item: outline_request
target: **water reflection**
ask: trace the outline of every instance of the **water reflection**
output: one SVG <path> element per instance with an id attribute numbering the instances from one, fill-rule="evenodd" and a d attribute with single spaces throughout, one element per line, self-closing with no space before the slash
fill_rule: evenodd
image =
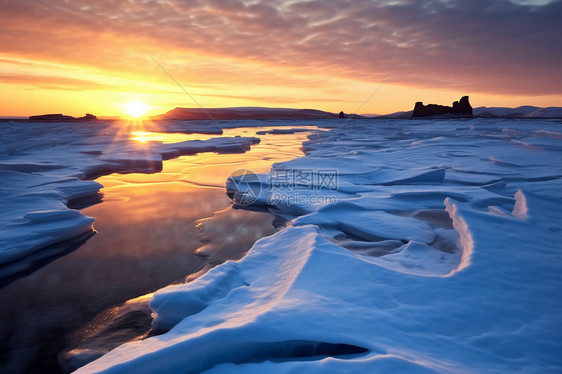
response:
<path id="1" fill-rule="evenodd" d="M 208 263 L 214 264 L 218 264 L 228 260 L 237 260 L 243 257 L 246 253 L 258 239 L 271 235 L 276 231 L 274 224 L 275 217 L 268 213 L 229 208 L 215 213 L 212 217 L 204 219 L 198 220 L 197 226 L 201 231 L 201 238 L 206 244 L 195 251 L 196 254 L 207 258 Z"/>
<path id="2" fill-rule="evenodd" d="M 72 239 L 53 245 L 47 247 L 38 252 L 33 253 L 23 258 L 2 266 L 0 269 L 0 289 L 23 277 L 27 276 L 31 274 L 55 260 L 71 253 L 85 244 L 96 232 L 92 230 L 84 233 Z"/>
<path id="3" fill-rule="evenodd" d="M 268 170 L 273 162 L 285 161 L 299 156 L 302 141 L 306 140 L 306 132 L 293 135 L 263 135 L 261 143 L 245 154 L 221 155 L 206 153 L 165 161 L 161 174 L 114 174 L 96 179 L 103 184 L 103 203 L 83 209 L 83 213 L 96 218 L 94 226 L 98 233 L 79 249 L 50 263 L 42 268 L 0 290 L 0 359 L 0 373 L 59 373 L 57 354 L 64 349 L 79 347 L 90 335 L 73 333 L 93 328 L 88 322 L 98 314 L 127 300 L 153 291 L 175 281 L 185 281 L 185 277 L 229 257 L 238 258 L 252 245 L 258 235 L 267 235 L 275 230 L 271 225 L 272 216 L 265 213 L 246 212 L 229 209 L 230 203 L 223 188 L 227 178 L 234 169 L 247 168 L 259 173 Z M 211 219 L 200 221 L 202 230 L 208 242 L 203 252 L 209 257 L 196 256 L 193 252 L 204 244 L 200 239 L 201 232 L 196 226 L 196 220 L 210 216 L 216 211 L 216 222 Z M 114 333 L 120 326 L 113 326 L 107 335 L 112 344 L 100 337 L 94 345 L 106 351 L 123 340 L 114 340 Z M 184 134 L 145 133 L 146 141 L 169 141 L 169 136 L 179 136 L 171 141 L 178 141 Z M 264 128 L 230 129 L 223 136 L 252 136 Z M 228 248 L 220 238 L 245 236 L 232 248 Z M 137 335 L 140 331 L 133 331 L 121 339 Z"/>
<path id="4" fill-rule="evenodd" d="M 215 137 L 219 137 L 219 135 L 213 134 L 194 134 L 172 133 L 168 133 L 145 131 L 132 131 L 130 134 L 130 139 L 141 143 L 145 143 L 150 141 L 157 142 L 161 142 L 165 144 L 182 142 L 186 141 L 197 140 L 205 140 L 210 139 Z"/>
<path id="5" fill-rule="evenodd" d="M 58 361 L 64 373 L 69 373 L 100 357 L 125 341 L 139 340 L 148 336 L 150 324 L 152 320 L 149 303 L 152 293 L 133 299 L 129 300 L 122 305 L 111 308 L 99 314 L 85 327 L 73 333 L 69 338 L 72 348 L 67 349 L 58 355 Z"/>
<path id="6" fill-rule="evenodd" d="M 57 372 L 56 354 L 68 345 L 63 336 L 87 322 L 99 312 L 125 300 L 156 290 L 201 268 L 205 261 L 192 252 L 201 245 L 198 236 L 199 232 L 194 225 L 195 220 L 227 205 L 228 201 L 219 190 L 201 190 L 177 183 L 152 184 L 150 193 L 146 186 L 129 185 L 118 188 L 118 197 L 109 191 L 105 193 L 113 198 L 83 211 L 87 214 L 97 218 L 95 225 L 98 233 L 78 250 L 51 263 L 25 278 L 18 280 L 0 291 L 0 317 L 4 323 L 0 325 L 0 371 L 13 373 L 34 372 Z"/>

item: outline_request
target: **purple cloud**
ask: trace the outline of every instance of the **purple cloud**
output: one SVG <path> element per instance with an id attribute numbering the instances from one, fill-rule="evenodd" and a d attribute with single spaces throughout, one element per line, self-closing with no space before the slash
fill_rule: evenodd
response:
<path id="1" fill-rule="evenodd" d="M 526 95 L 562 94 L 562 77 L 559 66 L 562 59 L 562 0 L 535 5 L 505 0 L 474 0 L 374 1 L 370 0 L 254 1 L 230 0 L 182 1 L 133 0 L 129 1 L 102 0 L 97 2 L 52 0 L 40 2 L 27 0 L 4 0 L 0 24 L 0 44 L 2 53 L 95 66 L 116 71 L 156 72 L 150 61 L 138 59 L 144 51 L 173 51 L 174 55 L 199 58 L 210 66 L 222 58 L 259 63 L 307 72 L 318 72 L 379 83 L 403 61 L 407 60 L 407 67 L 393 78 L 396 83 L 418 87 L 458 89 L 492 93 Z M 247 77 L 248 82 L 266 83 L 269 78 L 257 71 Z M 178 71 L 190 70 L 187 64 Z"/>

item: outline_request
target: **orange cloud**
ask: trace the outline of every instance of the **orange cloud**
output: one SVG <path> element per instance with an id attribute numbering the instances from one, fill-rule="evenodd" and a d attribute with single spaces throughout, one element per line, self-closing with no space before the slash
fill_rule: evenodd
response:
<path id="1" fill-rule="evenodd" d="M 552 1 L 542 5 L 523 5 L 507 0 L 444 1 L 440 0 L 409 1 L 331 0 L 257 2 L 238 0 L 177 1 L 143 0 L 120 1 L 104 0 L 94 2 L 53 0 L 45 3 L 27 0 L 9 0 L 4 2 L 0 20 L 0 66 L 9 66 L 10 71 L 3 70 L 0 82 L 12 89 L 33 88 L 41 90 L 101 91 L 148 94 L 179 95 L 170 79 L 148 55 L 154 56 L 181 84 L 202 97 L 217 98 L 210 105 L 237 104 L 263 102 L 279 105 L 305 103 L 326 109 L 341 99 L 342 106 L 350 112 L 405 61 L 405 67 L 394 76 L 389 86 L 416 94 L 422 90 L 456 93 L 477 93 L 484 97 L 513 97 L 515 102 L 525 97 L 537 105 L 554 105 L 562 96 L 562 75 L 558 65 L 562 58 L 559 42 L 562 1 Z M 390 102 L 382 112 L 400 109 Z M 412 104 L 409 94 L 408 101 L 400 105 L 407 110 Z M 160 102 L 171 102 L 168 95 Z"/>

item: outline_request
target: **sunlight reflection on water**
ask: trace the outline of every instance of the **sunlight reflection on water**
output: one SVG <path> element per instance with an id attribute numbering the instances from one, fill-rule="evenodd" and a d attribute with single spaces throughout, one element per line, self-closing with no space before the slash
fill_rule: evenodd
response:
<path id="1" fill-rule="evenodd" d="M 33 273 L 0 290 L 0 319 L 13 322 L 0 326 L 2 360 L 12 373 L 36 371 L 55 372 L 59 371 L 56 354 L 67 347 L 77 347 L 81 340 L 67 341 L 73 332 L 80 330 L 99 313 L 125 301 L 153 291 L 175 281 L 183 281 L 186 276 L 201 269 L 207 262 L 214 264 L 228 258 L 239 258 L 259 236 L 273 234 L 272 217 L 270 213 L 238 211 L 232 209 L 224 189 L 226 179 L 232 171 L 243 167 L 258 172 L 267 171 L 273 162 L 285 161 L 302 155 L 301 144 L 306 138 L 307 132 L 287 135 L 260 135 L 261 142 L 245 154 L 223 154 L 205 153 L 164 161 L 162 173 L 148 174 L 113 174 L 95 179 L 103 185 L 103 203 L 84 208 L 82 213 L 96 218 L 94 225 L 98 233 L 76 251 L 54 261 Z M 221 135 L 191 134 L 173 134 L 143 131 L 141 135 L 128 132 L 122 135 L 121 141 L 139 136 L 147 142 L 173 142 L 217 137 Z M 196 226 L 196 220 L 211 216 L 218 211 L 216 221 L 207 218 L 202 225 L 207 246 L 202 252 L 212 259 L 194 255 L 194 251 L 203 245 L 201 233 Z M 272 127 L 228 129 L 222 136 L 254 136 L 257 131 Z M 217 245 L 228 235 L 237 236 L 239 240 L 234 250 Z M 102 339 L 97 345 L 101 347 L 110 342 Z M 213 244 L 217 249 L 217 254 L 210 253 Z"/>
<path id="2" fill-rule="evenodd" d="M 193 134 L 171 133 L 154 132 L 144 131 L 134 131 L 130 133 L 130 139 L 143 143 L 150 141 L 161 142 L 167 144 L 187 141 L 196 140 L 205 140 L 221 136 L 219 135 Z"/>

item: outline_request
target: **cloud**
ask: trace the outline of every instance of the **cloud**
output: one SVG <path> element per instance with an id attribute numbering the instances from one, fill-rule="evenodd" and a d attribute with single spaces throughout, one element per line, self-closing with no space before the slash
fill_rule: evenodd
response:
<path id="1" fill-rule="evenodd" d="M 74 91 L 88 89 L 102 90 L 113 89 L 117 87 L 92 81 L 54 76 L 44 76 L 25 74 L 26 75 L 18 74 L 0 74 L 0 83 L 17 84 L 25 85 L 33 89 L 44 89 L 48 87 L 49 89 L 66 90 Z"/>
<path id="2" fill-rule="evenodd" d="M 167 0 L 103 0 L 95 2 L 54 0 L 42 2 L 27 0 L 5 0 L 0 23 L 0 47 L 3 52 L 28 58 L 90 66 L 124 74 L 160 75 L 159 68 L 146 58 L 146 51 L 178 61 L 174 69 L 180 79 L 189 76 L 190 71 L 207 71 L 213 81 L 213 66 L 226 73 L 216 75 L 226 84 L 232 81 L 258 85 L 295 84 L 304 88 L 307 77 L 319 84 L 318 76 L 327 76 L 369 82 L 382 82 L 405 60 L 407 65 L 393 78 L 393 82 L 408 86 L 451 89 L 515 95 L 543 95 L 562 94 L 562 78 L 559 64 L 562 60 L 561 35 L 562 1 L 454 0 L 395 0 L 391 1 L 353 0 L 267 1 L 225 0 L 191 1 Z M 191 78 L 202 82 L 204 73 Z M 237 65 L 225 68 L 225 61 Z M 229 75 L 229 69 L 238 73 Z"/>
<path id="3" fill-rule="evenodd" d="M 249 102 L 253 102 L 266 103 L 271 105 L 280 104 L 299 104 L 304 101 L 308 102 L 313 101 L 320 101 L 330 103 L 336 103 L 341 104 L 349 101 L 338 98 L 330 97 L 326 96 L 319 99 L 318 97 L 301 97 L 279 96 L 266 96 L 262 95 L 258 96 L 230 95 L 206 94 L 198 94 L 198 97 L 205 97 L 224 98 L 229 99 L 244 100 Z"/>

